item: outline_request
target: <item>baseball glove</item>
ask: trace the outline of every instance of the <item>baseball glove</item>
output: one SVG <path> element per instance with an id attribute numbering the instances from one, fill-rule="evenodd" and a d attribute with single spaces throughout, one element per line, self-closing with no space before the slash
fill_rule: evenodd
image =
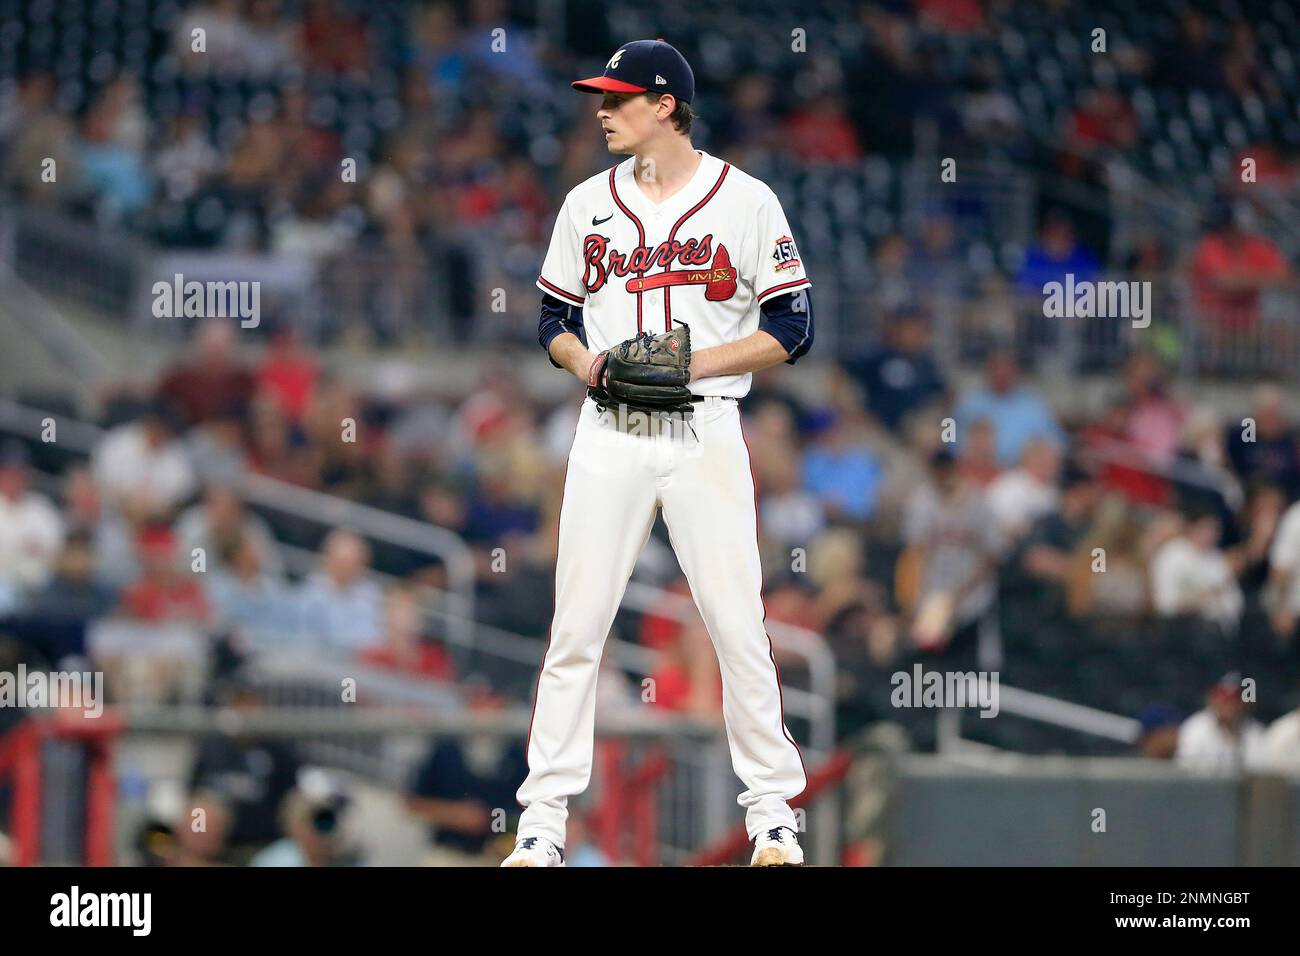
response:
<path id="1" fill-rule="evenodd" d="M 588 394 L 602 410 L 609 405 L 623 404 L 631 409 L 650 412 L 683 412 L 691 407 L 691 394 L 689 390 L 691 349 L 689 327 L 679 322 L 671 331 L 653 335 L 643 332 L 599 354 L 593 364 L 588 380 Z"/>

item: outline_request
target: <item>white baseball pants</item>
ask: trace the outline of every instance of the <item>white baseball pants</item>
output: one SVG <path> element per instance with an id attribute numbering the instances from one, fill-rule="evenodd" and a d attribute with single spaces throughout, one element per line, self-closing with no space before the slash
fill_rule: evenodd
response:
<path id="1" fill-rule="evenodd" d="M 800 753 L 784 723 L 778 674 L 765 628 L 754 483 L 736 401 L 712 397 L 696 404 L 692 415 L 648 417 L 613 406 L 600 414 L 591 398 L 584 401 L 569 458 L 559 523 L 555 615 L 537 687 L 527 754 L 530 773 L 516 795 L 523 811 L 518 834 L 544 838 L 563 848 L 568 798 L 587 789 L 593 762 L 596 681 L 603 648 L 631 574 L 661 506 L 671 541 L 718 656 L 723 686 L 723 712 L 734 770 L 746 789 L 739 795 L 750 839 L 772 827 L 798 828 L 788 800 L 803 791 L 807 781 Z"/>

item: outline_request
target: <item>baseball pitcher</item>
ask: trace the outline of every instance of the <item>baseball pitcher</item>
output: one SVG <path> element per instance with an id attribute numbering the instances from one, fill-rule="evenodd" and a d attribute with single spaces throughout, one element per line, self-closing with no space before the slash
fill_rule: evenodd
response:
<path id="1" fill-rule="evenodd" d="M 596 114 L 609 151 L 629 158 L 572 189 L 560 210 L 537 285 L 543 294 L 538 338 L 554 364 L 576 375 L 588 388 L 568 461 L 560 516 L 554 618 L 536 692 L 527 748 L 529 774 L 516 795 L 523 808 L 517 845 L 502 866 L 563 866 L 568 798 L 585 791 L 591 775 L 597 673 L 604 643 L 659 508 L 720 662 L 726 730 L 756 866 L 803 863 L 790 801 L 807 785 L 801 755 L 784 722 L 779 674 L 765 628 L 754 482 L 737 403 L 749 390 L 752 372 L 805 355 L 814 341 L 809 282 L 780 203 L 769 186 L 691 145 L 694 76 L 684 57 L 664 40 L 640 40 L 616 50 L 602 75 L 572 83 L 575 89 L 603 97 Z"/>

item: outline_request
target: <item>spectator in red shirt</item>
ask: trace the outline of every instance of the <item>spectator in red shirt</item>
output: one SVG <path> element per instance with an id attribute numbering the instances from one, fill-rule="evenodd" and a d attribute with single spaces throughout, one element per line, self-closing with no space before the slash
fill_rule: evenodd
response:
<path id="1" fill-rule="evenodd" d="M 1085 458 L 1095 462 L 1098 480 L 1104 488 L 1117 492 L 1132 502 L 1160 505 L 1169 503 L 1171 489 L 1168 482 L 1163 478 L 1131 463 L 1139 453 L 1130 442 L 1128 400 L 1122 396 L 1116 396 L 1099 419 L 1083 427 L 1079 434 L 1080 449 Z"/>
<path id="2" fill-rule="evenodd" d="M 311 402 L 319 377 L 319 366 L 315 358 L 301 346 L 296 330 L 291 324 L 283 324 L 274 332 L 264 357 L 256 372 L 256 381 L 259 392 L 265 392 L 273 396 L 285 417 L 295 424 L 300 423 Z"/>
<path id="3" fill-rule="evenodd" d="M 1060 166 L 1063 172 L 1076 177 L 1082 174 L 1084 162 L 1095 157 L 1097 153 L 1111 149 L 1127 149 L 1136 142 L 1138 134 L 1137 118 L 1133 108 L 1117 90 L 1097 88 L 1087 93 L 1069 116 L 1064 130 L 1069 152 L 1062 154 Z"/>
<path id="4" fill-rule="evenodd" d="M 500 179 L 497 200 L 497 213 L 504 217 L 502 224 L 508 232 L 523 241 L 538 241 L 546 236 L 545 224 L 550 202 L 537 176 L 537 164 L 520 157 L 511 157 L 505 161 Z"/>
<path id="5" fill-rule="evenodd" d="M 1165 379 L 1165 373 L 1159 362 L 1150 354 L 1138 353 L 1131 358 L 1125 368 L 1124 375 L 1129 413 L 1127 425 L 1127 439 L 1157 467 L 1169 465 L 1176 457 L 1188 412 L 1183 402 L 1172 393 Z"/>
<path id="6" fill-rule="evenodd" d="M 304 7 L 301 34 L 301 46 L 305 54 L 309 70 L 343 73 L 365 71 L 369 65 L 370 43 L 368 26 L 363 18 L 346 14 L 338 0 L 308 0 Z"/>
<path id="7" fill-rule="evenodd" d="M 1148 354 L 1139 353 L 1131 358 L 1125 369 L 1125 394 L 1117 397 L 1100 420 L 1085 427 L 1080 434 L 1081 443 L 1097 462 L 1099 479 L 1103 486 L 1118 491 L 1134 502 L 1164 506 L 1170 503 L 1172 488 L 1163 473 L 1173 462 L 1177 454 L 1188 413 L 1184 403 L 1171 393 L 1164 379 L 1164 372 L 1157 360 Z"/>
<path id="8" fill-rule="evenodd" d="M 913 6 L 918 14 L 918 19 L 927 25 L 951 34 L 966 34 L 975 32 L 984 25 L 984 12 L 981 0 L 913 0 Z"/>
<path id="9" fill-rule="evenodd" d="M 174 367 L 167 373 L 159 387 L 158 396 L 180 415 L 186 427 L 205 423 L 232 412 L 241 415 L 245 412 L 252 397 L 254 384 L 252 373 L 239 361 L 235 346 L 235 319 L 209 318 L 199 326 L 195 339 L 195 352 L 190 360 Z"/>
<path id="10" fill-rule="evenodd" d="M 383 634 L 380 643 L 361 652 L 360 659 L 366 663 L 412 676 L 452 682 L 456 677 L 454 667 L 444 647 L 428 639 L 424 634 L 422 609 L 415 591 L 405 586 L 396 586 L 388 591 L 385 602 Z"/>
<path id="11" fill-rule="evenodd" d="M 196 579 L 182 572 L 174 533 L 166 525 L 144 529 L 137 541 L 142 573 L 138 580 L 123 592 L 121 610 L 128 617 L 153 624 L 176 623 L 204 624 L 209 620 L 209 608 L 202 589 Z"/>
<path id="12" fill-rule="evenodd" d="M 525 242 L 537 242 L 544 236 L 549 201 L 536 176 L 534 164 L 520 158 L 511 158 L 491 174 L 465 185 L 459 192 L 457 203 L 457 219 L 466 222 L 495 222 L 503 240 L 514 239 Z"/>
<path id="13" fill-rule="evenodd" d="M 785 138 L 793 154 L 802 161 L 817 163 L 849 163 L 862 158 L 863 151 L 855 130 L 845 112 L 842 100 L 833 94 L 827 93 L 816 97 L 796 112 L 787 120 Z"/>
<path id="14" fill-rule="evenodd" d="M 1110 187 L 1109 158 L 1115 154 L 1128 154 L 1135 148 L 1140 133 L 1136 112 L 1123 93 L 1113 88 L 1097 87 L 1084 94 L 1068 114 L 1062 129 L 1063 144 L 1057 155 L 1056 167 L 1065 178 L 1078 181 L 1078 188 L 1089 187 L 1103 197 Z M 1111 225 L 1105 215 L 1086 208 L 1076 208 L 1073 217 L 1084 247 L 1096 250 L 1105 258 L 1111 239 Z"/>
<path id="15" fill-rule="evenodd" d="M 639 637 L 639 642 L 644 646 L 653 650 L 663 650 L 675 644 L 680 638 L 683 627 L 682 622 L 672 615 L 660 615 L 653 612 L 647 612 L 642 616 Z M 689 585 L 684 577 L 680 577 L 664 590 L 668 593 L 691 599 Z"/>
<path id="16" fill-rule="evenodd" d="M 651 702 L 656 706 L 701 717 L 721 716 L 722 688 L 719 667 L 707 630 L 702 621 L 697 620 L 683 627 L 679 639 L 664 647 L 659 662 L 651 675 L 654 696 Z"/>
<path id="17" fill-rule="evenodd" d="M 1290 268 L 1278 247 L 1268 238 L 1247 233 L 1241 228 L 1234 210 L 1224 202 L 1216 205 L 1210 217 L 1209 228 L 1194 250 L 1191 266 L 1191 276 L 1213 355 L 1229 342 L 1230 334 L 1254 329 L 1259 322 L 1261 292 L 1290 283 Z"/>

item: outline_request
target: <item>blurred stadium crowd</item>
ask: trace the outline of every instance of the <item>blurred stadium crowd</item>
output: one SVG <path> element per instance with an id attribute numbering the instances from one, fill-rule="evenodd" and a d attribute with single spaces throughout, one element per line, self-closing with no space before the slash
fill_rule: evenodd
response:
<path id="1" fill-rule="evenodd" d="M 759 498 L 768 616 L 824 634 L 838 660 L 837 729 L 842 739 L 882 719 L 905 725 L 917 747 L 933 746 L 934 716 L 892 707 L 890 674 L 913 667 L 1000 670 L 1003 683 L 1140 719 L 1138 752 L 1198 766 L 1300 769 L 1300 436 L 1291 398 L 1296 313 L 1269 311 L 1267 294 L 1293 286 L 1296 249 L 1259 229 L 1263 207 L 1293 208 L 1300 185 L 1296 10 L 1284 2 L 1227 14 L 1202 4 L 1158 4 L 1139 15 L 1122 5 L 921 0 L 819 6 L 806 17 L 810 35 L 833 35 L 836 51 L 791 58 L 787 30 L 760 30 L 762 2 L 731 30 L 723 13 L 666 3 L 700 81 L 698 145 L 769 178 L 785 202 L 817 283 L 823 271 L 858 290 L 845 308 L 870 332 L 827 355 L 815 400 L 780 367 L 758 375 L 743 408 Z M 609 162 L 565 80 L 626 36 L 657 35 L 644 9 L 566 2 L 564 46 L 549 42 L 533 14 L 496 2 L 366 5 L 338 0 L 30 3 L 0 16 L 0 140 L 7 186 L 24 204 L 52 204 L 167 247 L 247 250 L 316 260 L 338 316 L 365 316 L 357 328 L 329 318 L 304 337 L 289 310 L 254 333 L 210 319 L 161 378 L 107 391 L 97 418 L 106 431 L 87 461 L 70 464 L 33 441 L 0 447 L 0 629 L 8 659 L 59 665 L 88 654 L 87 635 L 102 618 L 200 629 L 216 649 L 198 699 L 256 704 L 237 663 L 268 648 L 355 656 L 369 665 L 465 690 L 473 708 L 527 700 L 532 679 L 459 662 L 423 611 L 422 589 L 448 583 L 440 564 L 341 528 L 328 534 L 251 509 L 235 489 L 255 473 L 454 530 L 475 549 L 479 619 L 542 642 L 551 616 L 556 516 L 578 393 L 553 404 L 527 392 L 507 358 L 488 364 L 472 394 L 401 397 L 335 373 L 327 348 L 342 334 L 390 342 L 427 334 L 424 309 L 449 309 L 460 341 L 528 341 L 533 327 L 484 318 L 487 289 L 504 287 L 528 303 L 552 212 L 565 189 Z M 1097 364 L 1116 369 L 1103 409 L 1054 405 L 1028 377 L 1051 337 L 1017 319 L 1017 298 L 1068 272 L 1091 279 L 1117 267 L 1165 294 L 1175 273 L 1190 281 L 1208 340 L 1261 329 L 1240 371 L 1260 378 L 1247 408 L 1204 403 L 1172 375 L 1182 347 L 1171 301 L 1143 340 L 1096 325 Z M 1022 249 L 998 245 L 982 209 L 942 202 L 904 216 L 896 183 L 873 186 L 871 161 L 914 155 L 927 124 L 944 131 L 941 155 L 993 157 L 1106 192 L 1114 157 L 1184 184 L 1211 214 L 1188 231 L 1119 236 L 1095 205 L 1058 197 L 1036 217 L 1038 238 Z M 218 782 L 244 759 L 215 742 L 198 755 L 189 798 L 229 824 L 148 859 L 243 862 L 287 833 L 261 862 L 333 858 L 312 840 L 335 827 L 341 799 L 316 777 L 294 786 L 297 758 L 275 746 L 256 811 L 231 807 Z M 449 742 L 435 747 L 411 783 L 407 809 L 436 827 L 444 859 L 472 858 L 488 849 L 487 808 L 513 806 L 518 747 L 480 759 Z M 718 670 L 702 623 L 621 611 L 616 631 L 657 651 L 655 706 L 719 719 Z M 1032 752 L 1116 753 L 1109 742 L 1008 718 L 975 722 L 974 739 Z M 165 657 L 154 671 L 97 651 L 116 699 L 179 700 L 194 692 Z M 1063 48 L 1057 31 L 1111 23 L 1115 55 L 1099 66 Z M 689 594 L 659 527 L 637 574 Z M 954 352 L 937 332 L 940 309 L 960 309 L 963 347 Z M 315 551 L 315 570 L 290 574 L 281 545 Z M 1258 159 L 1258 190 L 1244 190 L 1237 173 L 1243 154 Z M 57 159 L 59 189 L 40 179 L 42 157 Z M 491 51 L 490 31 L 503 25 L 508 56 Z M 1242 702 L 1243 677 L 1258 685 L 1258 706 Z M 803 679 L 794 657 L 780 662 L 787 682 Z M 194 27 L 206 29 L 206 52 L 192 53 Z M 38 491 L 34 465 L 60 476 Z M 357 161 L 356 183 L 339 176 L 346 158 Z M 978 363 L 968 382 L 952 359 Z"/>
<path id="2" fill-rule="evenodd" d="M 1122 388 L 1101 418 L 1074 421 L 1054 411 L 1022 377 L 1011 352 L 993 352 L 980 382 L 954 390 L 927 350 L 925 323 L 910 316 L 893 325 L 889 344 L 830 373 L 824 402 L 811 405 L 788 388 L 779 372 L 759 375 L 744 408 L 759 497 L 768 615 L 824 634 L 838 658 L 840 736 L 882 719 L 910 725 L 918 747 L 930 744 L 933 718 L 892 708 L 890 675 L 920 662 L 935 670 L 989 667 L 978 651 L 981 626 L 1000 624 L 1002 682 L 1142 719 L 1146 752 L 1205 765 L 1297 769 L 1296 715 L 1283 715 L 1300 673 L 1300 439 L 1276 388 L 1260 387 L 1253 407 L 1254 441 L 1242 441 L 1242 425 L 1190 404 L 1166 385 L 1158 362 L 1141 354 L 1128 364 Z M 285 332 L 255 365 L 235 353 L 233 323 L 209 319 L 191 355 L 168 372 L 149 402 L 131 413 L 125 399 L 87 465 L 69 468 L 57 500 L 29 488 L 29 446 L 11 441 L 0 453 L 2 627 L 31 666 L 86 655 L 85 636 L 98 618 L 199 626 L 235 658 L 272 648 L 355 655 L 368 664 L 443 683 L 466 678 L 421 612 L 420 586 L 444 584 L 442 570 L 342 530 L 304 540 L 249 511 L 232 487 L 243 472 L 261 473 L 450 528 L 473 544 L 479 566 L 479 618 L 542 641 L 549 622 L 557 499 L 578 401 L 540 407 L 506 374 L 489 375 L 471 399 L 392 408 L 333 379 Z M 654 705 L 719 718 L 720 680 L 703 623 L 624 613 L 616 628 L 659 652 Z M 1002 719 L 988 739 L 1013 748 L 1086 752 L 1099 746 Z M 1267 740 L 1237 693 L 1224 695 L 1222 674 L 1234 668 L 1258 683 L 1261 715 L 1276 721 Z M 318 547 L 319 567 L 296 581 L 284 573 L 276 540 Z M 687 594 L 665 542 L 656 534 L 641 572 Z M 148 699 L 177 700 L 184 692 L 163 654 L 161 669 L 131 685 Z M 1203 701 L 1231 715 L 1198 733 L 1169 734 Z M 118 659 L 97 654 L 115 699 L 127 697 Z M 353 416 L 361 425 L 356 443 L 340 441 L 338 422 Z M 937 423 L 949 416 L 957 423 L 957 443 L 941 443 Z M 504 691 L 526 701 L 528 686 L 503 674 Z M 794 658 L 782 662 L 786 681 L 801 682 Z M 368 573 L 374 568 L 396 578 L 386 587 Z M 220 673 L 207 699 L 225 699 Z M 193 573 L 196 547 L 206 556 L 202 573 Z"/>
<path id="3" fill-rule="evenodd" d="M 1172 355 L 1192 348 L 1212 367 L 1280 372 L 1297 345 L 1289 322 L 1261 313 L 1261 294 L 1293 287 L 1300 120 L 1293 108 L 1300 82 L 1294 58 L 1300 22 L 1288 3 L 1152 5 L 896 0 L 878 3 L 820 2 L 795 15 L 781 4 L 757 2 L 740 18 L 678 2 L 658 8 L 698 75 L 696 143 L 773 183 L 810 261 L 817 263 L 843 329 L 882 335 L 884 313 L 903 302 L 924 304 L 955 325 L 963 359 L 1006 334 L 1034 354 L 1058 341 L 1040 325 L 1023 329 L 1026 292 L 1036 300 L 1045 278 L 1073 271 L 1080 280 L 1110 269 L 1157 283 L 1164 302 L 1148 340 Z M 648 10 L 573 0 L 558 5 L 544 26 L 537 6 L 495 0 L 367 5 L 341 0 L 81 1 L 27 4 L 6 16 L 0 42 L 0 124 L 8 184 L 21 199 L 123 227 L 168 249 L 248 251 L 315 260 L 324 292 L 312 314 L 294 316 L 328 341 L 341 334 L 387 342 L 439 332 L 463 339 L 526 341 L 527 331 L 488 310 L 489 289 L 528 301 L 552 211 L 569 187 L 607 164 L 585 98 L 573 95 L 566 80 L 606 57 L 617 37 L 656 33 Z M 1008 229 L 980 172 L 992 161 L 1006 178 L 1036 179 L 1040 185 L 1027 229 Z M 944 194 L 921 188 L 898 163 L 918 155 L 956 158 L 964 171 Z M 1172 277 L 1189 283 L 1205 329 L 1193 336 L 1170 305 Z M 1126 350 L 1105 330 L 1088 330 L 1094 362 L 1121 362 Z M 1156 194 L 1176 195 L 1191 222 L 1154 205 Z M 47 181 L 46 158 L 57 161 L 58 188 Z M 1104 52 L 1093 52 L 1097 28 L 1109 31 Z M 1242 159 L 1253 163 L 1252 182 L 1242 183 Z M 195 51 L 194 30 L 205 29 L 203 51 Z"/>

